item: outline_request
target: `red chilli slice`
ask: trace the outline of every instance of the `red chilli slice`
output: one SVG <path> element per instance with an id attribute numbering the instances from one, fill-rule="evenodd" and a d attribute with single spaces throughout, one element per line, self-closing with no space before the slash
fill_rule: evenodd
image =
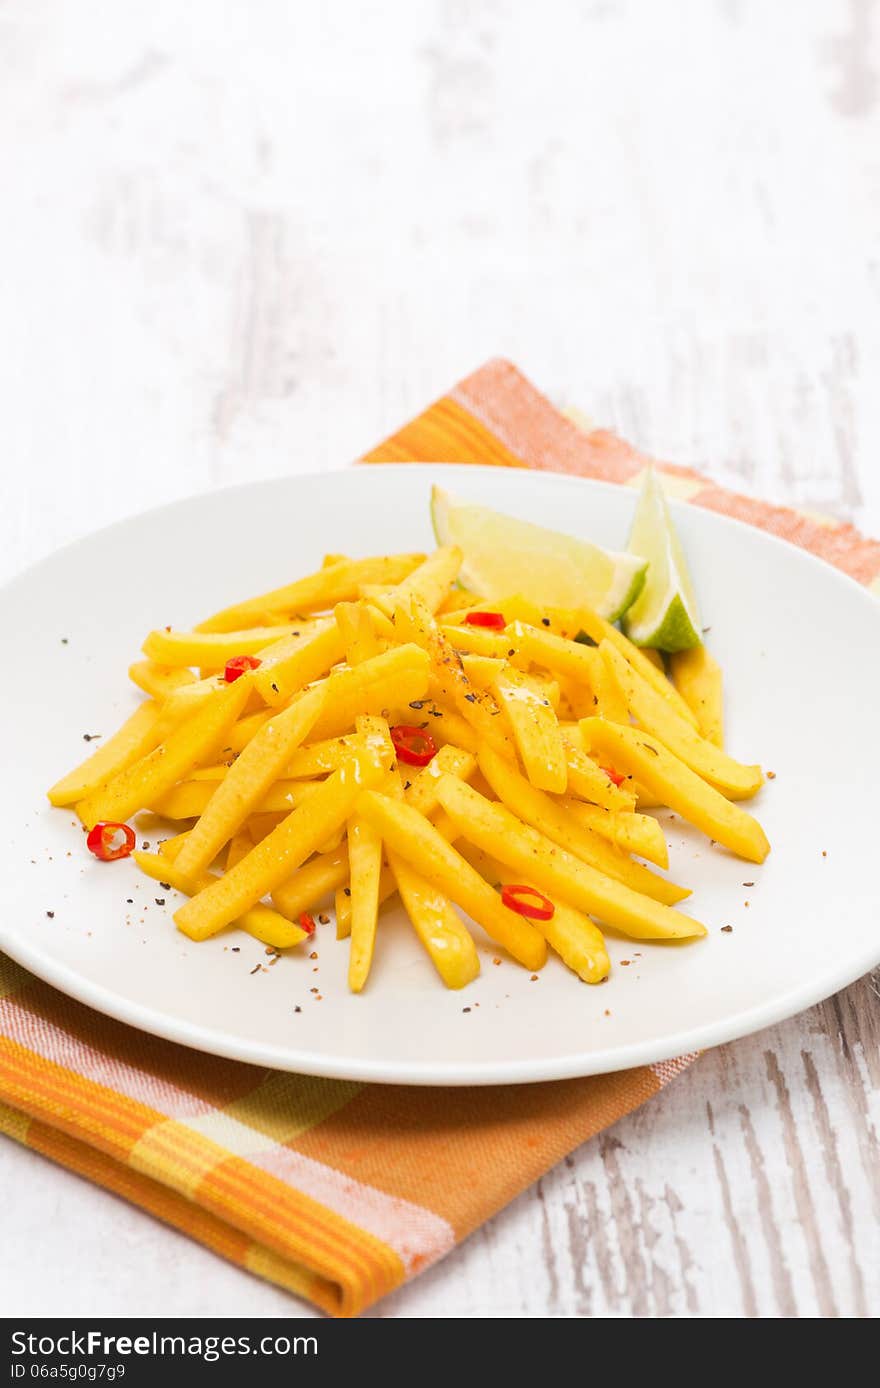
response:
<path id="1" fill-rule="evenodd" d="M 506 625 L 506 621 L 502 613 L 491 611 L 473 611 L 468 613 L 464 619 L 465 623 L 473 626 L 498 630 L 503 630 Z"/>
<path id="2" fill-rule="evenodd" d="M 316 928 L 314 919 L 308 912 L 302 912 L 299 918 L 299 927 L 304 930 L 307 935 L 312 935 Z"/>
<path id="3" fill-rule="evenodd" d="M 620 773 L 612 767 L 602 766 L 600 769 L 604 772 L 616 787 L 620 786 L 626 778 L 625 774 Z"/>
<path id="4" fill-rule="evenodd" d="M 398 760 L 409 765 L 424 767 L 436 756 L 438 750 L 430 734 L 418 726 L 404 725 L 396 725 L 390 729 L 390 735 Z"/>
<path id="5" fill-rule="evenodd" d="M 527 918 L 542 921 L 550 920 L 555 913 L 555 905 L 551 900 L 531 886 L 523 884 L 507 884 L 503 886 L 501 895 L 503 904 L 520 915 Z"/>
<path id="6" fill-rule="evenodd" d="M 224 673 L 226 682 L 231 683 L 241 677 L 246 672 L 258 668 L 262 663 L 259 658 L 249 655 L 242 655 L 231 658 L 226 664 Z"/>
<path id="7" fill-rule="evenodd" d="M 119 822 L 106 821 L 95 824 L 89 832 L 86 840 L 87 848 L 101 861 L 115 861 L 130 856 L 136 844 L 136 836 L 134 831 L 129 825 Z M 119 834 L 123 836 L 121 842 L 117 841 Z"/>

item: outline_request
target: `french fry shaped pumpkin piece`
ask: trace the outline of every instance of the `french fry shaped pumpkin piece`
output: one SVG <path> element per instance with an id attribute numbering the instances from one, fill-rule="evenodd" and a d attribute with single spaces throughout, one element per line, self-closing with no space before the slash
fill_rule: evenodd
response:
<path id="1" fill-rule="evenodd" d="M 371 601 L 390 618 L 393 614 L 396 606 L 415 597 L 432 613 L 436 611 L 448 593 L 458 574 L 463 558 L 461 550 L 455 546 L 445 546 L 437 549 L 388 593 L 377 593 Z"/>
<path id="2" fill-rule="evenodd" d="M 359 714 L 369 713 L 380 714 L 384 708 L 420 699 L 427 693 L 430 661 L 425 651 L 417 645 L 410 643 L 393 648 L 354 667 L 334 672 L 327 677 L 324 709 L 312 730 L 312 739 L 319 740 L 337 736 L 348 731 Z"/>
<path id="3" fill-rule="evenodd" d="M 262 708 L 252 713 L 247 713 L 239 719 L 230 731 L 221 752 L 222 756 L 242 751 L 262 724 L 274 715 L 274 710 Z"/>
<path id="4" fill-rule="evenodd" d="M 402 858 L 392 852 L 389 856 L 389 864 L 394 875 L 403 905 L 416 933 L 445 985 L 451 989 L 460 989 L 475 979 L 480 971 L 479 957 L 471 935 L 445 895 L 408 865 Z"/>
<path id="5" fill-rule="evenodd" d="M 581 826 L 587 828 L 600 835 L 626 853 L 633 853 L 665 869 L 669 866 L 668 849 L 661 825 L 652 816 L 626 811 L 610 811 L 567 797 L 563 802 L 565 808 Z"/>
<path id="6" fill-rule="evenodd" d="M 376 830 L 356 812 L 348 823 L 349 882 L 351 911 L 349 929 L 351 939 L 348 978 L 351 991 L 360 992 L 366 983 L 372 963 L 378 919 L 380 881 L 383 868 L 383 842 Z M 357 732 L 367 741 L 372 743 L 391 770 L 383 782 L 383 788 L 394 798 L 402 798 L 402 789 L 395 763 L 395 753 L 387 721 L 378 715 L 359 715 L 356 721 Z"/>
<path id="7" fill-rule="evenodd" d="M 189 779 L 181 782 L 166 793 L 144 806 L 160 817 L 175 820 L 196 818 L 204 814 L 210 804 L 219 783 L 209 781 Z M 318 783 L 310 781 L 278 780 L 268 788 L 255 810 L 260 813 L 288 813 L 294 808 L 300 805 L 317 789 Z"/>
<path id="8" fill-rule="evenodd" d="M 436 788 L 441 776 L 445 774 L 457 775 L 466 778 L 474 773 L 477 756 L 448 745 L 441 748 L 429 764 L 416 774 L 403 793 L 404 802 L 424 816 L 430 816 L 437 808 Z M 336 896 L 337 939 L 347 938 L 351 931 L 351 888 L 341 884 Z M 396 880 L 389 867 L 384 866 L 379 879 L 378 902 L 381 907 L 396 891 Z M 458 829 L 443 813 L 435 821 L 435 827 L 450 843 L 458 837 Z M 400 798 L 395 790 L 392 798 Z"/>
<path id="9" fill-rule="evenodd" d="M 342 641 L 346 660 L 351 667 L 360 664 L 365 660 L 377 655 L 384 649 L 384 643 L 380 640 L 365 604 L 360 601 L 355 603 L 345 602 L 337 604 L 334 610 L 334 616 Z"/>
<path id="10" fill-rule="evenodd" d="M 350 817 L 360 790 L 378 783 L 387 772 L 388 767 L 372 746 L 365 744 L 362 749 L 353 750 L 349 760 L 316 789 L 304 804 L 294 810 L 235 867 L 183 906 L 174 916 L 179 928 L 193 939 L 201 939 L 215 933 L 289 878 L 327 838 Z"/>
<path id="11" fill-rule="evenodd" d="M 181 850 L 190 831 L 185 829 L 184 831 L 160 841 L 158 845 L 158 850 L 160 855 L 167 857 L 172 861 L 176 861 L 177 856 Z"/>
<path id="12" fill-rule="evenodd" d="M 430 717 L 430 729 L 435 742 L 446 744 L 451 743 L 475 755 L 479 748 L 480 740 L 474 727 L 449 704 L 433 697 L 440 689 L 433 676 L 429 683 L 429 692 L 432 697 L 424 706 Z"/>
<path id="13" fill-rule="evenodd" d="M 467 779 L 474 773 L 477 763 L 476 756 L 466 750 L 447 744 L 440 748 L 430 762 L 416 773 L 404 791 L 403 797 L 409 806 L 425 816 L 431 815 L 437 806 L 437 786 L 442 776 L 448 774 Z"/>
<path id="14" fill-rule="evenodd" d="M 189 669 L 167 665 L 159 664 L 151 660 L 141 660 L 133 663 L 129 668 L 129 677 L 133 683 L 153 698 L 163 700 L 182 686 L 196 682 L 196 676 Z"/>
<path id="15" fill-rule="evenodd" d="M 495 892 L 444 838 L 432 824 L 410 806 L 373 791 L 365 791 L 358 802 L 358 811 L 382 837 L 389 851 L 397 854 L 419 874 L 459 905 L 495 940 L 525 967 L 535 970 L 543 966 L 546 959 L 546 944 L 539 932 L 529 923 L 504 906 Z M 444 777 L 441 783 L 460 784 L 455 777 Z"/>
<path id="16" fill-rule="evenodd" d="M 630 721 L 626 700 L 617 681 L 597 648 L 593 653 L 596 658 L 596 669 L 593 684 L 594 708 L 582 716 L 597 716 L 627 725 Z"/>
<path id="17" fill-rule="evenodd" d="M 383 846 L 381 835 L 357 813 L 348 822 L 348 843 L 351 903 L 350 948 L 348 979 L 350 990 L 356 993 L 362 991 L 370 971 L 374 951 L 379 905 L 379 880 L 381 875 Z"/>
<path id="18" fill-rule="evenodd" d="M 488 689 L 501 672 L 505 664 L 503 660 L 490 656 L 465 654 L 461 656 L 463 668 L 468 679 L 475 688 L 484 691 Z"/>
<path id="19" fill-rule="evenodd" d="M 771 847 L 758 821 L 737 805 L 732 803 L 688 767 L 661 742 L 641 729 L 608 723 L 600 719 L 585 719 L 580 726 L 586 743 L 602 756 L 613 758 L 615 765 L 631 774 L 651 793 L 713 839 L 746 860 L 761 863 L 766 857 Z"/>
<path id="20" fill-rule="evenodd" d="M 278 949 L 285 949 L 299 944 L 309 937 L 308 933 L 265 905 L 257 903 L 232 923 L 266 944 Z M 166 856 L 136 851 L 133 856 L 141 870 L 156 881 L 167 882 L 175 889 L 189 896 L 210 886 L 221 879 L 211 873 L 201 873 L 194 878 L 181 872 L 177 863 Z"/>
<path id="21" fill-rule="evenodd" d="M 224 779 L 216 785 L 212 797 L 195 826 L 180 856 L 179 865 L 181 871 L 192 876 L 207 868 L 230 838 L 261 805 L 295 750 L 309 733 L 323 707 L 325 690 L 317 686 L 263 724 L 228 770 Z"/>
<path id="22" fill-rule="evenodd" d="M 316 855 L 300 867 L 288 878 L 275 887 L 272 893 L 273 903 L 284 916 L 296 921 L 302 912 L 311 910 L 333 892 L 347 884 L 349 876 L 349 860 L 347 846 L 342 845 L 332 852 Z"/>
<path id="23" fill-rule="evenodd" d="M 207 632 L 223 632 L 264 623 L 280 614 L 304 614 L 334 607 L 337 602 L 355 600 L 362 584 L 372 583 L 386 585 L 399 583 L 424 560 L 422 554 L 400 554 L 355 560 L 343 559 L 301 579 L 227 608 L 201 623 L 196 630 Z"/>
<path id="24" fill-rule="evenodd" d="M 345 883 L 337 889 L 335 894 L 336 936 L 337 940 L 347 939 L 351 936 L 352 913 L 352 901 L 351 888 L 348 882 L 348 874 L 346 870 Z M 396 893 L 397 884 L 393 874 L 387 864 L 383 864 L 379 880 L 378 895 L 379 908 Z"/>
<path id="25" fill-rule="evenodd" d="M 480 768 L 494 792 L 508 809 L 526 824 L 539 831 L 546 837 L 607 876 L 624 883 L 632 889 L 670 906 L 690 895 L 690 891 L 656 875 L 643 865 L 634 861 L 595 832 L 572 817 L 564 806 L 530 784 L 519 772 L 488 749 L 484 749 L 479 758 Z"/>
<path id="26" fill-rule="evenodd" d="M 513 731 L 514 739 L 529 781 L 539 790 L 563 794 L 567 786 L 567 759 L 557 718 L 549 699 L 531 677 L 508 666 L 493 682 L 492 691 L 500 706 L 504 709 Z"/>
<path id="27" fill-rule="evenodd" d="M 693 771 L 714 786 L 729 798 L 742 799 L 751 797 L 760 789 L 764 778 L 760 767 L 743 765 L 706 740 L 687 723 L 642 679 L 640 675 L 609 643 L 603 642 L 600 650 L 620 689 L 630 711 L 642 728 L 660 741 Z"/>
<path id="28" fill-rule="evenodd" d="M 723 678 L 721 668 L 703 644 L 674 654 L 670 658 L 670 669 L 674 685 L 697 719 L 701 735 L 717 747 L 724 748 Z"/>
<path id="29" fill-rule="evenodd" d="M 696 728 L 696 718 L 663 672 L 657 669 L 641 650 L 632 643 L 615 627 L 589 609 L 579 609 L 573 621 L 597 646 L 606 639 L 679 714 Z M 579 669 L 588 681 L 594 658 L 589 647 L 574 639 L 567 639 L 554 632 L 515 621 L 508 629 L 521 651 L 537 663 L 545 665 L 552 670 L 558 669 L 563 673 L 576 674 Z"/>
<path id="30" fill-rule="evenodd" d="M 336 770 L 343 760 L 355 739 L 355 735 L 350 735 L 324 739 L 298 748 L 293 754 L 285 770 L 285 777 L 292 779 L 297 779 L 324 775 Z"/>
<path id="31" fill-rule="evenodd" d="M 164 735 L 183 722 L 192 717 L 207 705 L 213 697 L 229 686 L 223 675 L 213 675 L 196 679 L 173 690 L 166 696 L 162 705 L 161 728 Z M 249 680 L 252 698 L 253 694 L 253 681 Z"/>
<path id="32" fill-rule="evenodd" d="M 474 729 L 480 742 L 486 742 L 502 755 L 515 759 L 514 748 L 503 727 L 499 707 L 493 696 L 474 687 L 465 673 L 461 657 L 457 651 L 443 635 L 432 615 L 418 597 L 414 595 L 407 604 L 400 603 L 394 608 L 398 627 L 410 626 L 415 641 L 428 652 L 431 668 L 432 686 L 443 703 L 451 703 L 458 714 Z"/>
<path id="33" fill-rule="evenodd" d="M 255 655 L 265 647 L 290 633 L 294 628 L 289 624 L 220 633 L 191 632 L 160 629 L 150 632 L 142 646 L 143 653 L 154 662 L 170 666 L 196 666 L 209 669 L 222 669 L 234 656 Z"/>
<path id="34" fill-rule="evenodd" d="M 569 968 L 588 984 L 601 983 L 610 973 L 610 962 L 602 933 L 589 916 L 561 902 L 556 902 L 551 920 L 537 921 L 536 925 L 552 948 Z M 463 845 L 460 851 L 475 868 L 488 880 L 506 885 L 516 882 L 516 875 L 510 868 L 471 845 Z"/>
<path id="35" fill-rule="evenodd" d="M 439 629 L 442 636 L 453 648 L 461 653 L 515 662 L 518 654 L 515 639 L 508 633 L 471 625 L 452 625 L 445 622 L 440 623 Z M 522 657 L 521 663 L 528 665 L 528 658 Z"/>
<path id="36" fill-rule="evenodd" d="M 462 620 L 469 611 L 481 609 L 485 606 L 485 600 L 462 588 L 452 588 L 438 607 L 437 612 L 444 614 L 455 614 L 455 620 Z"/>
<path id="37" fill-rule="evenodd" d="M 706 935 L 704 925 L 606 875 L 565 850 L 500 805 L 488 801 L 467 784 L 450 777 L 442 780 L 437 793 L 441 804 L 467 840 L 515 870 L 525 882 L 548 894 L 553 901 L 563 901 L 637 939 L 677 939 Z"/>
<path id="38" fill-rule="evenodd" d="M 329 618 L 309 629 L 290 636 L 275 646 L 275 655 L 265 655 L 263 663 L 254 675 L 254 686 L 267 704 L 280 707 L 307 684 L 324 676 L 345 654 L 344 639 L 335 621 Z"/>
<path id="39" fill-rule="evenodd" d="M 569 734 L 564 734 L 563 739 L 566 751 L 569 793 L 609 810 L 632 810 L 635 805 L 635 795 L 629 785 L 617 785 L 612 781 L 607 772 L 588 756 Z"/>
<path id="40" fill-rule="evenodd" d="M 243 827 L 235 832 L 228 842 L 224 866 L 224 870 L 228 871 L 246 856 L 253 846 L 253 841 L 247 828 Z"/>
<path id="41" fill-rule="evenodd" d="M 76 768 L 67 774 L 48 791 L 48 798 L 54 806 L 63 806 L 76 803 L 140 759 L 156 745 L 158 738 L 156 730 L 160 716 L 160 707 L 155 701 L 145 701 L 139 705 L 121 727 Z"/>
<path id="42" fill-rule="evenodd" d="M 201 761 L 212 759 L 216 755 L 252 692 L 246 674 L 216 693 L 206 705 L 170 732 L 164 741 L 87 795 L 77 804 L 77 812 L 85 825 L 91 827 L 100 820 L 124 822 L 138 810 L 150 805 L 170 789 Z"/>

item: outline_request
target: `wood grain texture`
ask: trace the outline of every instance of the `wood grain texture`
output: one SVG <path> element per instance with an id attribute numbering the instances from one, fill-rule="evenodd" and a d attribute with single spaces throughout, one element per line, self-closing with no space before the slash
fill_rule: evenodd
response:
<path id="1" fill-rule="evenodd" d="M 873 0 L 680 0 L 562 0 L 537 8 L 505 0 L 387 0 L 368 6 L 273 0 L 150 4 L 9 0 L 0 7 L 1 355 L 2 359 L 0 578 L 103 523 L 183 494 L 258 477 L 340 467 L 489 355 L 508 354 L 545 387 L 661 456 L 703 468 L 719 482 L 846 518 L 880 534 L 880 280 L 880 13 Z M 651 1104 L 575 1154 L 441 1264 L 377 1309 L 384 1316 L 865 1317 L 880 1310 L 880 1028 L 876 977 L 785 1024 L 709 1054 Z M 0 1152 L 5 1205 L 0 1301 L 8 1314 L 308 1314 L 296 1303 L 10 1142 Z"/>

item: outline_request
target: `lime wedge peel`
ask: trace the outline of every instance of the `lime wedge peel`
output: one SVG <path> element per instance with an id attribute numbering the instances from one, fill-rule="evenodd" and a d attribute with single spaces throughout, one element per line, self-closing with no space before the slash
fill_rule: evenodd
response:
<path id="1" fill-rule="evenodd" d="M 585 541 L 456 498 L 438 486 L 432 488 L 431 517 L 438 544 L 458 544 L 465 557 L 459 577 L 460 585 L 484 598 L 496 600 L 524 590 L 536 604 L 569 609 L 588 604 L 609 621 L 617 621 L 637 599 L 646 582 L 647 560 L 635 553 L 611 552 Z"/>
<path id="2" fill-rule="evenodd" d="M 641 592 L 625 614 L 622 624 L 624 632 L 634 644 L 671 652 L 687 649 L 701 644 L 701 626 L 695 593 L 683 550 L 672 520 L 662 484 L 653 468 L 648 468 L 644 475 L 628 544 L 629 551 L 648 560 L 647 579 Z"/>

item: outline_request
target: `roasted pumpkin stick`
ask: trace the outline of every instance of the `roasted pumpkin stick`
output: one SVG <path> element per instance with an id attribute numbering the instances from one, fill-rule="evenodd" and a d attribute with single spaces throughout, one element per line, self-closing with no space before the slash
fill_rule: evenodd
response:
<path id="1" fill-rule="evenodd" d="M 770 845 L 762 828 L 756 819 L 728 800 L 688 767 L 658 740 L 641 729 L 608 723 L 600 719 L 582 720 L 581 729 L 586 742 L 601 754 L 611 756 L 662 802 L 700 829 L 712 839 L 749 861 L 763 862 L 770 850 Z"/>

